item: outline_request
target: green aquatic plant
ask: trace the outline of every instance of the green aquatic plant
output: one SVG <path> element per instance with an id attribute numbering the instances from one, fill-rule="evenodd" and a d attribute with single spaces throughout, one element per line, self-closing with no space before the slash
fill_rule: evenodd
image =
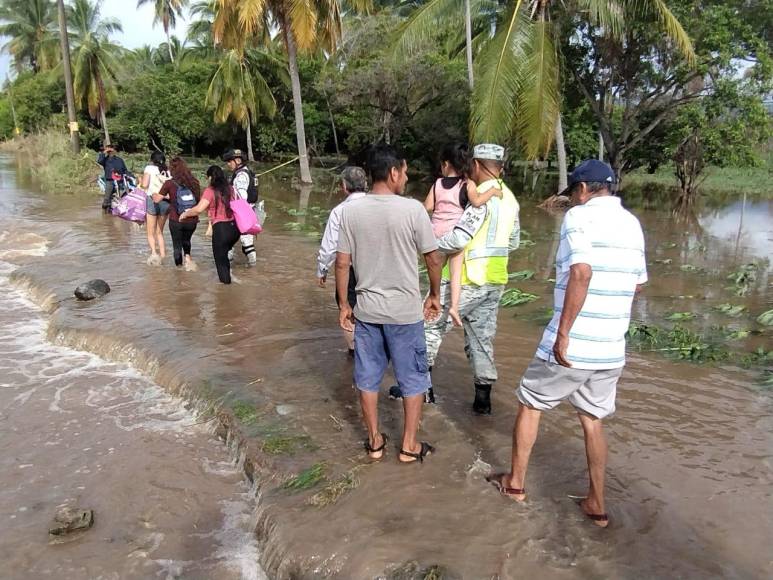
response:
<path id="1" fill-rule="evenodd" d="M 746 306 L 742 305 L 735 305 L 728 303 L 718 305 L 713 308 L 725 315 L 732 316 L 738 316 L 746 310 Z"/>
<path id="2" fill-rule="evenodd" d="M 765 326 L 769 326 L 773 325 L 773 308 L 759 315 L 756 319 L 758 323 Z"/>
<path id="3" fill-rule="evenodd" d="M 673 260 L 674 259 L 668 258 L 664 258 L 666 259 L 658 259 L 654 260 L 654 263 L 664 265 L 668 265 L 672 264 Z"/>
<path id="4" fill-rule="evenodd" d="M 632 321 L 627 336 L 629 346 L 641 350 L 657 352 L 683 360 L 687 360 L 698 363 L 713 362 L 728 360 L 731 356 L 730 352 L 708 341 L 704 336 L 678 325 L 671 329 L 666 329 L 638 322 Z"/>
<path id="5" fill-rule="evenodd" d="M 534 270 L 527 269 L 519 271 L 508 274 L 508 280 L 528 280 L 533 278 L 535 274 Z"/>
<path id="6" fill-rule="evenodd" d="M 675 242 L 664 242 L 659 245 L 663 249 L 673 249 L 677 247 L 677 243 Z"/>
<path id="7" fill-rule="evenodd" d="M 685 272 L 700 272 L 704 271 L 704 269 L 700 267 L 692 265 L 693 264 L 682 264 L 684 265 L 680 266 L 680 270 L 681 270 Z"/>
<path id="8" fill-rule="evenodd" d="M 292 491 L 300 491 L 311 488 L 315 486 L 324 479 L 325 464 L 319 462 L 304 470 L 294 477 L 288 480 L 283 486 L 284 489 Z"/>
<path id="9" fill-rule="evenodd" d="M 283 225 L 283 229 L 291 231 L 299 231 L 303 228 L 302 224 L 295 222 L 288 222 Z"/>
<path id="10" fill-rule="evenodd" d="M 500 305 L 505 308 L 513 307 L 535 301 L 539 298 L 537 295 L 525 292 L 517 288 L 510 288 L 504 292 L 500 301 Z"/>
<path id="11" fill-rule="evenodd" d="M 675 322 L 691 320 L 697 316 L 691 312 L 673 312 L 666 317 L 666 320 Z"/>
<path id="12" fill-rule="evenodd" d="M 758 347 L 756 350 L 746 354 L 741 357 L 740 362 L 743 366 L 755 366 L 766 365 L 773 362 L 773 351 L 767 351 L 762 347 Z"/>
<path id="13" fill-rule="evenodd" d="M 757 279 L 757 273 L 759 266 L 755 263 L 748 263 L 740 267 L 735 271 L 730 273 L 726 278 L 731 282 L 731 286 L 727 288 L 733 291 L 738 297 L 746 296 L 749 292 Z"/>
<path id="14" fill-rule="evenodd" d="M 742 340 L 748 338 L 752 333 L 748 330 L 734 330 L 736 331 L 731 331 L 726 334 L 726 338 L 729 340 Z"/>
<path id="15" fill-rule="evenodd" d="M 521 239 L 519 244 L 519 248 L 523 248 L 535 246 L 536 244 L 537 243 L 530 239 Z"/>

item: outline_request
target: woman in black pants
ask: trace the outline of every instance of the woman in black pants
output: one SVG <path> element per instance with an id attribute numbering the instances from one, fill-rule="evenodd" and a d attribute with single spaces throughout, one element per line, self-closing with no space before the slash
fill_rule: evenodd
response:
<path id="1" fill-rule="evenodd" d="M 220 283 L 231 284 L 230 260 L 227 255 L 239 239 L 240 233 L 235 223 L 230 207 L 230 202 L 234 195 L 234 190 L 220 167 L 213 165 L 208 168 L 206 174 L 209 179 L 209 185 L 203 192 L 197 205 L 180 215 L 180 221 L 185 221 L 206 211 L 213 226 L 212 244 L 213 254 Z"/>
<path id="2" fill-rule="evenodd" d="M 198 217 L 193 217 L 184 222 L 180 222 L 180 213 L 195 206 L 199 202 L 201 193 L 199 181 L 193 176 L 186 163 L 181 157 L 174 157 L 169 164 L 170 179 L 165 182 L 159 193 L 163 198 L 169 202 L 169 228 L 173 244 L 174 259 L 176 266 L 185 266 L 185 271 L 196 271 L 196 266 L 191 257 L 191 240 L 198 223 Z"/>

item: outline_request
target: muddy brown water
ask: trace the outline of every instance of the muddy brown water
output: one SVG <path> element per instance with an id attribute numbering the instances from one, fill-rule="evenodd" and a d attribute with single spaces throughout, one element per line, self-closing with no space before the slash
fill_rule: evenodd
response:
<path id="1" fill-rule="evenodd" d="M 45 338 L 74 357 L 100 356 L 96 394 L 70 387 L 59 397 L 81 393 L 75 405 L 127 403 L 138 427 L 121 462 L 113 462 L 93 439 L 117 417 L 95 411 L 68 426 L 69 416 L 52 411 L 57 388 L 39 388 L 29 395 L 27 412 L 9 405 L 18 392 L 3 388 L 3 460 L 35 450 L 39 478 L 68 477 L 81 467 L 80 456 L 41 444 L 47 433 L 75 450 L 90 447 L 105 477 L 101 485 L 55 492 L 17 469 L 0 472 L 0 509 L 9 517 L 13 506 L 55 506 L 69 499 L 110 503 L 116 512 L 146 517 L 148 506 L 137 506 L 127 491 L 149 490 L 163 499 L 159 524 L 167 544 L 145 560 L 186 561 L 193 577 L 225 577 L 218 570 L 230 560 L 218 539 L 229 499 L 243 492 L 223 447 L 219 450 L 193 414 L 178 420 L 166 390 L 200 408 L 214 403 L 237 411 L 243 435 L 260 450 L 253 471 L 257 497 L 255 561 L 259 559 L 269 577 L 338 578 L 419 577 L 436 565 L 450 578 L 596 578 L 761 578 L 771 576 L 773 397 L 757 383 L 760 373 L 731 366 L 703 366 L 671 361 L 653 353 L 632 353 L 619 390 L 617 415 L 610 420 L 609 507 L 612 525 L 603 531 L 583 520 L 569 495 L 585 490 L 585 462 L 579 425 L 567 406 L 544 417 L 528 479 L 529 501 L 521 506 L 499 496 L 482 478 L 491 469 L 507 466 L 515 404 L 513 389 L 534 352 L 542 327 L 533 319 L 551 305 L 551 281 L 559 221 L 522 199 L 522 225 L 533 243 L 516 252 L 510 270 L 534 269 L 533 279 L 512 284 L 540 296 L 536 303 L 502 311 L 495 353 L 501 377 L 494 394 L 494 416 L 482 418 L 471 415 L 472 382 L 458 331 L 446 338 L 433 379 L 440 404 L 427 409 L 421 432 L 439 451 L 423 465 L 398 466 L 393 448 L 380 464 L 367 464 L 362 449 L 363 433 L 351 384 L 351 366 L 338 333 L 332 291 L 315 288 L 314 258 L 320 225 L 337 196 L 333 183 L 299 191 L 285 174 L 263 181 L 270 218 L 258 242 L 258 268 L 248 269 L 237 259 L 235 285 L 218 285 L 203 225 L 194 236 L 194 257 L 201 269 L 191 273 L 146 266 L 145 230 L 99 213 L 96 194 L 46 196 L 20 180 L 8 159 L 0 172 L 0 216 L 5 250 L 22 250 L 44 237 L 48 247 L 44 256 L 8 254 L 15 268 L 2 289 L 14 288 L 43 307 L 46 315 L 28 308 L 7 321 L 48 320 Z M 696 311 L 695 327 L 755 328 L 754 316 L 769 308 L 773 203 L 740 203 L 707 212 L 692 224 L 676 225 L 667 211 L 638 211 L 647 237 L 651 281 L 635 308 L 635 318 L 661 324 L 669 312 Z M 101 559 L 86 542 L 44 547 L 41 528 L 23 531 L 5 519 L 0 536 L 0 549 L 22 567 L 40 564 L 41 569 L 90 558 L 103 577 L 121 577 L 136 550 L 149 552 L 150 532 L 128 534 L 123 553 Z M 114 291 L 98 303 L 78 304 L 71 297 L 75 284 L 94 277 L 107 279 Z M 728 290 L 727 274 L 749 261 L 758 263 L 757 279 L 744 299 Z M 309 505 L 310 498 L 352 472 L 357 485 L 331 506 Z M 287 490 L 287 479 L 317 464 L 325 478 L 308 490 Z M 381 405 L 384 430 L 396 441 L 401 425 L 400 407 L 384 398 Z M 724 302 L 743 303 L 749 311 L 738 318 L 723 318 L 711 308 Z M 739 351 L 771 346 L 767 333 L 730 345 Z M 50 350 L 53 376 L 80 364 Z M 168 448 L 172 440 L 180 456 L 154 462 L 154 449 Z M 157 409 L 135 402 L 159 384 Z M 204 515 L 206 532 L 190 533 L 194 514 Z M 199 463 L 192 464 L 179 440 L 188 438 Z M 153 430 L 156 413 L 175 428 Z M 27 353 L 10 353 L 10 359 L 25 369 Z M 99 522 L 89 535 L 111 538 Z M 227 464 L 226 474 L 202 466 Z"/>

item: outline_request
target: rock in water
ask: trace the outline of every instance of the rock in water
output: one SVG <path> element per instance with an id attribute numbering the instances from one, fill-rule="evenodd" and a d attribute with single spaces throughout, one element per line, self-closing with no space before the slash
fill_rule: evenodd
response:
<path id="1" fill-rule="evenodd" d="M 92 509 L 76 509 L 65 507 L 58 511 L 49 530 L 49 534 L 59 536 L 68 534 L 76 531 L 90 529 L 94 523 L 94 513 Z"/>
<path id="2" fill-rule="evenodd" d="M 101 297 L 110 292 L 110 286 L 103 280 L 99 279 L 95 279 L 80 285 L 75 289 L 74 294 L 79 300 L 86 301 Z"/>

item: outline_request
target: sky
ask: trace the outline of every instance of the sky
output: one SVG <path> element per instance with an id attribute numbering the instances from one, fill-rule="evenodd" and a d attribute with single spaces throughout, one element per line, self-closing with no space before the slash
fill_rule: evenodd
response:
<path id="1" fill-rule="evenodd" d="M 154 46 L 166 41 L 163 29 L 160 25 L 153 26 L 154 12 L 154 2 L 149 2 L 139 7 L 135 4 L 136 0 L 96 0 L 100 1 L 103 17 L 115 17 L 122 23 L 123 32 L 113 36 L 113 40 L 130 49 L 139 47 L 146 44 Z M 0 84 L 9 72 L 10 68 L 10 56 L 4 52 L 0 56 Z M 187 23 L 180 18 L 175 29 L 170 32 L 179 38 L 184 39 L 186 34 Z"/>

